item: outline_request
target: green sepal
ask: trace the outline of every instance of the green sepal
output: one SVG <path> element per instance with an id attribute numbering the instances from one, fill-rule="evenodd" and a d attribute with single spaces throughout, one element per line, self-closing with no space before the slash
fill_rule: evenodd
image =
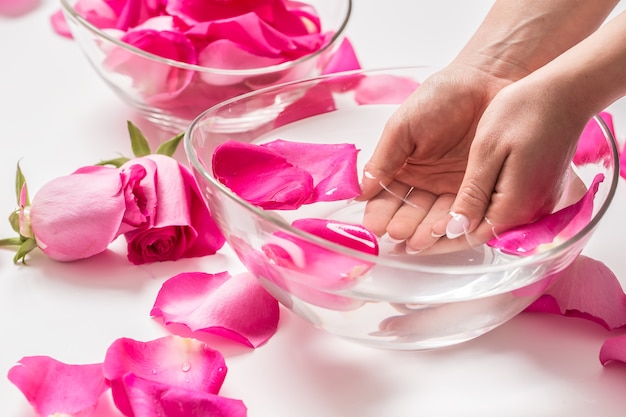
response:
<path id="1" fill-rule="evenodd" d="M 26 255 L 36 248 L 37 248 L 37 244 L 35 239 L 31 238 L 26 238 L 18 248 L 14 257 L 12 261 L 16 264 L 20 262 L 24 264 L 26 263 L 25 260 Z"/>
<path id="2" fill-rule="evenodd" d="M 116 167 L 114 168 L 119 168 L 123 165 L 130 160 L 130 158 L 122 156 L 120 156 L 120 157 L 112 159 L 100 161 L 95 165 L 102 166 L 108 166 L 110 165 Z"/>
<path id="3" fill-rule="evenodd" d="M 157 149 L 155 153 L 172 157 L 176 151 L 180 143 L 184 136 L 185 132 L 181 132 L 172 138 L 167 141 L 162 143 Z"/>
<path id="4" fill-rule="evenodd" d="M 138 127 L 134 125 L 131 121 L 127 121 L 127 124 L 131 142 L 131 146 L 133 153 L 134 157 L 141 157 L 146 156 L 151 154 L 149 143 L 144 135 Z"/>
<path id="5" fill-rule="evenodd" d="M 19 207 L 20 204 L 20 197 L 22 190 L 26 185 L 26 181 L 20 166 L 19 161 L 17 164 L 16 176 L 15 178 L 15 182 L 16 200 Z M 27 189 L 26 190 L 26 199 L 25 204 L 26 206 L 30 205 Z"/>
<path id="6" fill-rule="evenodd" d="M 10 224 L 12 228 L 16 233 L 20 234 L 19 215 L 19 210 L 16 210 L 10 214 L 8 219 Z"/>
<path id="7" fill-rule="evenodd" d="M 24 239 L 20 237 L 12 237 L 14 238 L 10 238 L 0 239 L 0 247 L 11 246 L 21 246 L 25 239 Z"/>

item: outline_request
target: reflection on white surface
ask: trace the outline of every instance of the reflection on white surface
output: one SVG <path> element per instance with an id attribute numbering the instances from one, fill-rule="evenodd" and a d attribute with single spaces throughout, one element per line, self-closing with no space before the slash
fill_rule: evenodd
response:
<path id="1" fill-rule="evenodd" d="M 314 329 L 285 311 L 277 335 L 255 352 L 212 338 L 226 356 L 229 372 L 221 393 L 245 401 L 251 417 L 366 417 L 463 416 L 552 417 L 623 416 L 626 405 L 626 366 L 615 364 L 602 368 L 597 357 L 602 341 L 613 333 L 584 320 L 525 313 L 490 333 L 457 347 L 421 352 L 386 351 L 357 346 Z M 236 271 L 241 267 L 227 250 L 214 257 L 135 267 L 125 259 L 122 242 L 116 242 L 109 253 L 75 264 L 52 263 L 39 253 L 30 258 L 28 266 L 14 266 L 11 251 L 0 250 L 0 399 L 3 415 L 18 417 L 36 416 L 19 391 L 5 379 L 7 370 L 24 355 L 48 355 L 67 363 L 100 362 L 108 345 L 119 336 L 147 340 L 166 334 L 164 329 L 148 316 L 161 282 L 180 271 Z M 52 34 L 47 16 L 58 7 L 54 0 L 43 0 L 35 12 L 16 18 L 0 17 L 0 132 L 0 220 L 14 209 L 13 177 L 19 159 L 33 193 L 47 180 L 120 153 L 130 154 L 125 121 L 135 116 L 102 84 L 71 41 Z M 365 67 L 444 63 L 451 59 L 481 19 L 492 1 L 458 1 L 421 2 L 394 0 L 382 7 L 380 2 L 355 0 L 354 13 L 348 32 Z M 625 283 L 623 214 L 626 210 L 626 191 L 622 180 L 614 203 L 584 253 L 608 264 Z M 618 103 L 615 115 L 619 139 L 623 139 L 626 125 L 626 102 Z M 0 221 L 0 238 L 13 234 L 7 222 Z M 103 406 L 97 417 L 113 416 Z"/>

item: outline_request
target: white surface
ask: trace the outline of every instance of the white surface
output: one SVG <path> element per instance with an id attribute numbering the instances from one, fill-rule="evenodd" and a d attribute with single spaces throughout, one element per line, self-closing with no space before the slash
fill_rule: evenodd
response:
<path id="1" fill-rule="evenodd" d="M 623 417 L 626 404 L 626 366 L 616 364 L 603 368 L 597 358 L 603 340 L 613 334 L 587 321 L 539 314 L 523 314 L 489 334 L 454 348 L 423 352 L 382 351 L 357 346 L 315 330 L 284 310 L 278 332 L 269 343 L 254 352 L 215 340 L 226 355 L 229 371 L 222 394 L 244 400 L 252 417 L 503 416 Z M 161 282 L 180 271 L 238 271 L 241 267 L 225 249 L 217 256 L 154 265 L 132 266 L 125 258 L 121 241 L 105 254 L 84 262 L 60 265 L 36 253 L 25 267 L 12 264 L 12 251 L 0 250 L 0 404 L 3 416 L 30 417 L 35 415 L 19 391 L 6 378 L 7 370 L 24 355 L 48 355 L 69 363 L 100 362 L 108 345 L 119 336 L 148 340 L 168 333 L 148 316 Z M 73 42 L 59 37 L 51 31 L 47 18 L 58 6 L 53 0 L 43 0 L 37 9 L 23 18 L 0 18 L 0 216 L 3 220 L 14 208 L 14 174 L 19 159 L 33 194 L 46 181 L 120 152 L 130 154 L 125 125 L 127 119 L 140 122 L 98 79 Z M 491 1 L 355 0 L 354 12 L 348 31 L 365 68 L 417 64 L 444 64 L 453 57 L 483 17 Z M 626 191 L 620 182 L 618 197 L 585 253 L 608 264 L 626 284 L 623 213 L 626 208 Z M 0 238 L 13 235 L 8 223 L 0 220 Z M 619 105 L 618 124 L 626 120 L 625 105 Z M 104 406 L 98 417 L 110 416 Z"/>

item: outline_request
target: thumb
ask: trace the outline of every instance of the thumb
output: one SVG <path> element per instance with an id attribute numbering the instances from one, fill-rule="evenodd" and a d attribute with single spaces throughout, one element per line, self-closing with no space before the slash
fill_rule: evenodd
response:
<path id="1" fill-rule="evenodd" d="M 402 128 L 403 124 L 399 122 L 392 116 L 386 124 L 380 139 L 371 157 L 364 167 L 361 179 L 361 195 L 355 200 L 362 201 L 370 199 L 379 193 L 383 188 L 388 186 L 393 180 L 396 174 L 405 164 L 407 159 L 413 152 L 415 148 L 410 138 Z"/>

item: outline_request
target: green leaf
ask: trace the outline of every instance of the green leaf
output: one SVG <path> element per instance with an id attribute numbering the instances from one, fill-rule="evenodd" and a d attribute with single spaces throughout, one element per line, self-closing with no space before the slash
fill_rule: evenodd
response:
<path id="1" fill-rule="evenodd" d="M 9 246 L 21 246 L 24 241 L 25 240 L 19 237 L 12 237 L 14 238 L 10 238 L 0 239 L 0 247 Z"/>
<path id="2" fill-rule="evenodd" d="M 35 239 L 29 238 L 25 240 L 19 247 L 13 259 L 14 263 L 21 263 L 25 264 L 25 259 L 26 255 L 37 247 Z"/>
<path id="3" fill-rule="evenodd" d="M 184 132 L 182 132 L 165 142 L 160 145 L 157 149 L 155 153 L 172 157 L 176 151 L 180 143 L 184 136 Z"/>
<path id="4" fill-rule="evenodd" d="M 131 121 L 127 121 L 128 129 L 131 141 L 131 146 L 133 153 L 134 157 L 142 157 L 151 154 L 150 146 L 147 140 L 143 134 L 138 127 L 134 125 Z"/>
<path id="5" fill-rule="evenodd" d="M 96 164 L 96 165 L 101 166 L 106 166 L 110 165 L 115 167 L 118 168 L 130 160 L 130 158 L 122 156 L 120 157 L 101 161 Z"/>
<path id="6" fill-rule="evenodd" d="M 24 187 L 26 187 L 26 181 L 20 166 L 19 161 L 17 164 L 16 176 L 15 180 L 16 200 L 19 207 L 20 204 L 20 196 Z M 25 201 L 26 206 L 30 205 L 27 189 L 25 189 L 26 196 Z"/>

